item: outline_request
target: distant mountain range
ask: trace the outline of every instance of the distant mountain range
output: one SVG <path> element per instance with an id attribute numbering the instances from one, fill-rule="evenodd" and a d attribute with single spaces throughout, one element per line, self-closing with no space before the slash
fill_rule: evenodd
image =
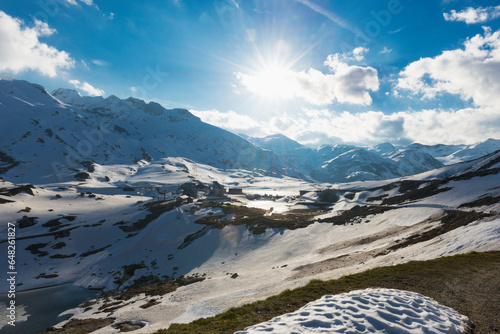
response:
<path id="1" fill-rule="evenodd" d="M 358 147 L 344 144 L 334 145 L 324 145 L 316 149 L 306 147 L 283 135 L 273 135 L 262 138 L 258 138 L 245 136 L 246 139 L 263 148 L 273 151 L 291 164 L 297 166 L 303 173 L 320 182 L 346 182 L 368 180 L 380 180 L 412 175 L 439 168 L 445 165 L 476 159 L 490 153 L 500 150 L 500 140 L 490 139 L 470 146 L 462 145 L 425 145 L 416 143 L 406 146 L 395 146 L 389 143 L 383 143 L 370 147 Z"/>
<path id="2" fill-rule="evenodd" d="M 167 157 L 181 157 L 219 168 L 251 170 L 260 175 L 287 176 L 323 182 L 346 182 L 362 180 L 379 180 L 411 175 L 438 168 L 444 165 L 474 159 L 500 149 L 500 140 L 491 139 L 471 146 L 459 145 L 439 145 L 429 146 L 416 143 L 405 147 L 398 147 L 385 143 L 365 148 L 348 145 L 325 145 L 315 149 L 306 147 L 282 135 L 275 135 L 263 138 L 255 138 L 234 134 L 203 122 L 185 109 L 165 109 L 160 104 L 132 98 L 122 99 L 112 96 L 106 98 L 81 96 L 76 90 L 58 89 L 49 94 L 42 86 L 21 80 L 0 80 L 0 175 L 11 181 L 60 181 L 84 178 L 91 178 L 95 165 L 134 164 L 142 160 L 155 161 Z"/>

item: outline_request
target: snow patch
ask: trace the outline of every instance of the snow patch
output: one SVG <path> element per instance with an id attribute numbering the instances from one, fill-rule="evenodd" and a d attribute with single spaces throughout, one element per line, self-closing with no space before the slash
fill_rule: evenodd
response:
<path id="1" fill-rule="evenodd" d="M 466 332 L 470 327 L 469 319 L 451 308 L 438 304 L 435 300 L 416 293 L 392 289 L 368 289 L 354 291 L 338 295 L 328 295 L 310 303 L 298 310 L 275 318 L 267 322 L 249 327 L 234 334 L 245 334 L 271 332 L 276 333 L 436 333 L 457 334 Z"/>

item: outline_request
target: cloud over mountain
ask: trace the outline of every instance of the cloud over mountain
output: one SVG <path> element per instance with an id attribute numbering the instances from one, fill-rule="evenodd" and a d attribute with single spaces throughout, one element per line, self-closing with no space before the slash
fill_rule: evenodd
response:
<path id="1" fill-rule="evenodd" d="M 57 32 L 56 30 L 49 27 L 47 23 L 35 19 L 33 27 L 28 27 L 23 21 L 8 15 L 0 10 L 0 71 L 5 72 L 10 72 L 16 74 L 29 70 L 36 71 L 45 76 L 55 77 L 63 70 L 72 68 L 75 62 L 67 52 L 59 50 L 40 41 L 39 38 L 49 36 Z"/>
<path id="2" fill-rule="evenodd" d="M 68 82 L 74 86 L 74 87 L 83 91 L 89 95 L 92 96 L 100 96 L 104 95 L 104 91 L 98 88 L 96 88 L 87 82 L 81 82 L 78 80 L 71 80 Z"/>

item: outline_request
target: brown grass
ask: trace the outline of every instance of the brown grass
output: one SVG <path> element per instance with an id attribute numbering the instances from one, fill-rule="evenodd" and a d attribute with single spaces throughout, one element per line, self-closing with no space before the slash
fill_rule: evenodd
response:
<path id="1" fill-rule="evenodd" d="M 157 331 L 156 334 L 232 333 L 258 323 L 269 320 L 276 316 L 295 311 L 309 302 L 319 299 L 322 295 L 345 293 L 353 290 L 380 287 L 413 291 L 430 297 L 442 304 L 448 306 L 469 317 L 472 322 L 476 327 L 473 333 L 478 334 L 496 333 L 500 331 L 500 266 L 500 251 L 484 253 L 473 253 L 427 261 L 411 262 L 395 266 L 379 268 L 329 281 L 314 280 L 304 287 L 292 290 L 287 290 L 276 296 L 237 308 L 233 308 L 214 317 L 198 320 L 189 324 L 173 324 L 169 329 Z"/>

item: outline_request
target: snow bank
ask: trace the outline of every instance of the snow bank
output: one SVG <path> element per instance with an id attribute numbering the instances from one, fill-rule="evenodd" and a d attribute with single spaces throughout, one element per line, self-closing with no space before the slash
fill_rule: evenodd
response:
<path id="1" fill-rule="evenodd" d="M 267 322 L 252 326 L 234 334 L 244 334 L 270 332 L 277 333 L 436 333 L 458 334 L 466 332 L 469 328 L 469 319 L 450 308 L 439 304 L 434 300 L 416 293 L 392 289 L 368 289 L 354 291 L 338 295 L 328 295 L 308 304 L 297 311 L 277 317 Z"/>

